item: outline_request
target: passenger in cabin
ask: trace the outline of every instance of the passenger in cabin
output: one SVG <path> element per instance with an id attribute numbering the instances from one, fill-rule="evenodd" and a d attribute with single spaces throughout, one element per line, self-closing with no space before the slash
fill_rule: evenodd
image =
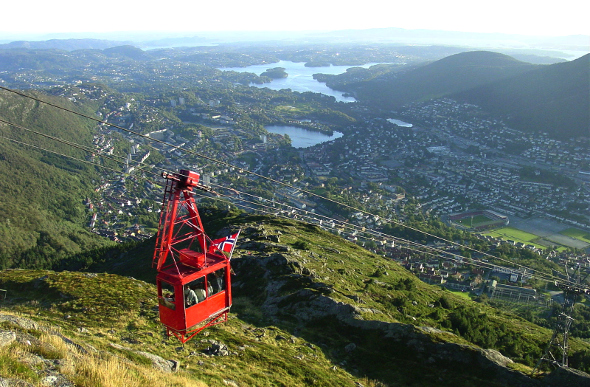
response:
<path id="1" fill-rule="evenodd" d="M 164 296 L 165 301 L 173 303 L 174 301 L 174 294 L 172 293 L 166 293 Z"/>
<path id="2" fill-rule="evenodd" d="M 207 296 L 205 290 L 205 279 L 206 278 L 202 277 L 186 285 L 185 286 L 185 297 L 186 307 L 199 303 L 205 300 Z"/>
<path id="3" fill-rule="evenodd" d="M 197 295 L 194 290 L 189 287 L 189 285 L 185 285 L 185 299 L 186 305 L 187 307 L 196 304 L 198 301 L 199 303 Z"/>
<path id="4" fill-rule="evenodd" d="M 175 302 L 174 295 L 175 294 L 167 292 L 169 293 L 165 293 L 162 298 L 162 304 L 167 307 L 174 310 L 175 308 Z"/>
<path id="5" fill-rule="evenodd" d="M 206 296 L 205 290 L 203 286 L 203 283 L 202 283 L 195 289 L 197 300 L 197 302 L 201 302 L 205 300 Z"/>
<path id="6" fill-rule="evenodd" d="M 217 277 L 216 279 L 215 273 L 210 273 L 207 277 L 208 284 L 210 288 L 210 295 L 218 293 L 220 290 L 217 281 Z"/>
<path id="7" fill-rule="evenodd" d="M 225 269 L 221 269 L 215 272 L 216 282 L 219 290 L 217 291 L 221 291 L 224 290 L 224 285 Z"/>
<path id="8" fill-rule="evenodd" d="M 208 296 L 212 296 L 210 295 L 214 294 L 214 290 L 212 285 L 212 281 L 211 283 L 210 278 L 208 278 L 207 281 L 207 292 Z"/>

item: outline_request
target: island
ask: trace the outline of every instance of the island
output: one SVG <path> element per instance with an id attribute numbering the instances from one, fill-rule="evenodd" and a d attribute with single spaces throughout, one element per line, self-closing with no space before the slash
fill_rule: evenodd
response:
<path id="1" fill-rule="evenodd" d="M 288 73 L 286 73 L 285 68 L 281 67 L 277 67 L 269 69 L 268 69 L 261 74 L 259 75 L 262 77 L 266 76 L 267 77 L 274 79 L 286 78 L 288 77 Z"/>

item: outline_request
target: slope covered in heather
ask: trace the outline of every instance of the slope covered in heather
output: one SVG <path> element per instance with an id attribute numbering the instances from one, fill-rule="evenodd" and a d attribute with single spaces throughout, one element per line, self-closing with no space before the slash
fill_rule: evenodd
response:
<path id="1" fill-rule="evenodd" d="M 541 354 L 551 332 L 514 316 L 423 283 L 397 264 L 311 225 L 288 220 L 231 213 L 223 217 L 216 213 L 207 220 L 210 234 L 224 235 L 241 227 L 243 232 L 233 258 L 233 287 L 234 305 L 228 322 L 208 330 L 182 347 L 174 340 L 164 338 L 155 307 L 157 303 L 151 268 L 150 242 L 90 265 L 90 269 L 100 269 L 104 274 L 72 272 L 9 270 L 0 272 L 0 287 L 9 291 L 4 309 L 36 321 L 61 327 L 63 335 L 83 347 L 88 346 L 150 366 L 144 351 L 168 360 L 180 361 L 179 376 L 211 385 L 235 384 L 252 386 L 277 385 L 387 385 L 496 386 L 507 385 L 540 386 L 544 383 L 525 375 Z M 590 352 L 587 343 L 572 338 L 570 359 L 583 367 Z M 148 282 L 120 275 L 136 276 L 141 274 Z M 23 333 L 22 328 L 3 326 L 9 330 Z"/>

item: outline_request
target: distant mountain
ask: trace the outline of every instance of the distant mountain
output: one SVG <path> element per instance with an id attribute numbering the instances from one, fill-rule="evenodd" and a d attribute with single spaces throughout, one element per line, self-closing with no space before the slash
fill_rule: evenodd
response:
<path id="1" fill-rule="evenodd" d="M 524 131 L 546 132 L 554 136 L 566 137 L 579 136 L 590 136 L 590 53 L 574 61 L 544 66 L 540 66 L 531 71 L 468 90 L 450 95 L 450 97 L 476 104 L 490 112 L 507 117 L 508 125 Z"/>
<path id="2" fill-rule="evenodd" d="M 191 37 L 171 37 L 151 40 L 147 40 L 143 41 L 136 40 L 138 46 L 147 49 L 160 48 L 183 47 L 193 47 L 214 45 L 213 41 L 210 39 L 197 36 Z"/>
<path id="3" fill-rule="evenodd" d="M 103 50 L 95 49 L 89 49 L 70 51 L 55 49 L 33 49 L 17 48 L 0 50 L 0 71 L 6 71 L 11 72 L 25 70 L 66 71 L 72 74 L 90 65 L 96 65 L 107 62 L 113 59 L 124 60 L 144 61 L 150 59 L 148 53 L 136 47 L 129 45 L 110 47 Z"/>
<path id="4" fill-rule="evenodd" d="M 353 91 L 359 99 L 366 100 L 386 108 L 396 109 L 407 103 L 443 97 L 449 94 L 466 90 L 495 81 L 506 78 L 532 70 L 536 66 L 529 63 L 521 62 L 509 56 L 497 53 L 484 51 L 475 51 L 456 54 L 411 70 L 404 72 L 384 74 L 368 81 L 347 85 L 346 90 Z"/>
<path id="5" fill-rule="evenodd" d="M 520 130 L 534 132 L 546 132 L 553 136 L 586 136 L 590 134 L 589 121 L 589 96 L 590 84 L 588 71 L 590 54 L 573 61 L 547 65 L 535 65 L 517 60 L 507 55 L 484 51 L 460 53 L 404 72 L 400 70 L 383 72 L 383 67 L 374 70 L 377 75 L 373 79 L 365 74 L 364 79 L 357 82 L 343 81 L 339 85 L 338 76 L 327 80 L 332 87 L 354 93 L 359 100 L 388 109 L 397 109 L 406 104 L 445 97 L 452 98 L 479 105 L 489 112 L 506 118 L 509 124 Z"/>
<path id="6" fill-rule="evenodd" d="M 117 56 L 140 61 L 146 60 L 151 58 L 143 51 L 139 48 L 135 47 L 131 45 L 124 45 L 105 49 L 103 52 L 106 56 L 115 57 Z"/>
<path id="7" fill-rule="evenodd" d="M 29 49 L 56 49 L 70 51 L 85 49 L 98 49 L 100 50 L 112 47 L 120 46 L 125 44 L 128 42 L 96 39 L 50 39 L 52 40 L 40 41 L 16 41 L 5 44 L 0 44 L 0 49 L 26 48 Z"/>
<path id="8" fill-rule="evenodd" d="M 93 54 L 91 59 L 85 59 L 63 50 L 51 49 L 27 49 L 17 48 L 19 49 L 0 50 L 0 71 L 9 71 L 7 72 L 22 71 L 23 69 L 32 70 L 64 69 L 81 68 L 90 61 L 96 61 L 97 57 Z M 90 52 L 101 54 L 103 52 L 96 50 L 87 50 L 87 53 Z"/>

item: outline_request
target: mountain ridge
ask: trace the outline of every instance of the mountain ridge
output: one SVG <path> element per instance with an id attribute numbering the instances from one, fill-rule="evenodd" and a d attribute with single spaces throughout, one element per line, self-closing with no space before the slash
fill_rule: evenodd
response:
<path id="1" fill-rule="evenodd" d="M 241 226 L 242 234 L 232 260 L 235 273 L 233 280 L 234 305 L 228 322 L 207 330 L 184 347 L 163 338 L 157 316 L 155 285 L 118 274 L 37 270 L 7 270 L 0 272 L 0 286 L 9 293 L 2 309 L 32 320 L 44 321 L 56 326 L 63 336 L 87 350 L 92 346 L 106 358 L 117 354 L 137 363 L 152 366 L 148 353 L 178 364 L 178 376 L 217 386 L 231 379 L 238 385 L 265 385 L 279 383 L 294 385 L 382 386 L 414 383 L 445 386 L 499 386 L 508 384 L 535 387 L 549 384 L 525 375 L 531 369 L 494 350 L 473 344 L 450 329 L 439 329 L 432 323 L 444 315 L 451 320 L 471 309 L 481 332 L 505 332 L 516 347 L 518 339 L 529 346 L 544 342 L 550 335 L 549 331 L 419 281 L 397 264 L 311 225 L 288 220 L 234 213 L 213 222 L 218 236 Z M 103 269 L 131 258 L 137 268 L 150 266 L 151 256 L 130 251 L 113 257 Z M 0 322 L 3 331 L 32 334 L 39 329 Z M 587 350 L 588 345 L 577 339 L 571 339 L 572 351 Z M 558 385 L 566 378 L 552 375 L 552 385 Z M 577 380 L 583 384 L 590 380 L 581 373 Z M 134 264 L 129 264 L 124 274 L 132 274 Z M 65 370 L 62 376 L 72 378 Z M 13 348 L 23 344 L 12 343 Z"/>
<path id="2" fill-rule="evenodd" d="M 377 105 L 385 109 L 397 109 L 409 104 L 447 97 L 482 106 L 489 113 L 508 118 L 508 122 L 520 130 L 527 132 L 548 132 L 553 138 L 565 135 L 569 137 L 590 135 L 588 91 L 590 87 L 587 70 L 590 54 L 569 62 L 546 65 L 534 65 L 519 61 L 507 55 L 484 51 L 474 51 L 456 54 L 431 63 L 408 70 L 383 72 L 381 65 L 375 78 L 365 75 L 365 81 L 347 82 L 345 76 L 325 77 L 331 87 L 353 93 L 360 101 Z"/>
<path id="3" fill-rule="evenodd" d="M 507 117 L 509 124 L 520 130 L 529 131 L 531 127 L 536 127 L 540 131 L 555 133 L 555 128 L 559 128 L 558 135 L 570 137 L 590 135 L 590 78 L 588 70 L 590 66 L 590 53 L 573 61 L 538 67 L 531 71 L 469 90 L 453 94 L 449 97 L 474 103 L 491 112 Z"/>
<path id="4" fill-rule="evenodd" d="M 353 91 L 359 99 L 377 103 L 386 108 L 396 109 L 408 103 L 441 97 L 452 93 L 470 89 L 477 86 L 533 69 L 534 65 L 519 61 L 507 55 L 486 51 L 472 51 L 452 55 L 436 61 L 404 71 L 399 71 L 393 78 L 388 74 L 383 74 L 372 80 L 355 84 L 347 85 L 346 89 Z"/>

